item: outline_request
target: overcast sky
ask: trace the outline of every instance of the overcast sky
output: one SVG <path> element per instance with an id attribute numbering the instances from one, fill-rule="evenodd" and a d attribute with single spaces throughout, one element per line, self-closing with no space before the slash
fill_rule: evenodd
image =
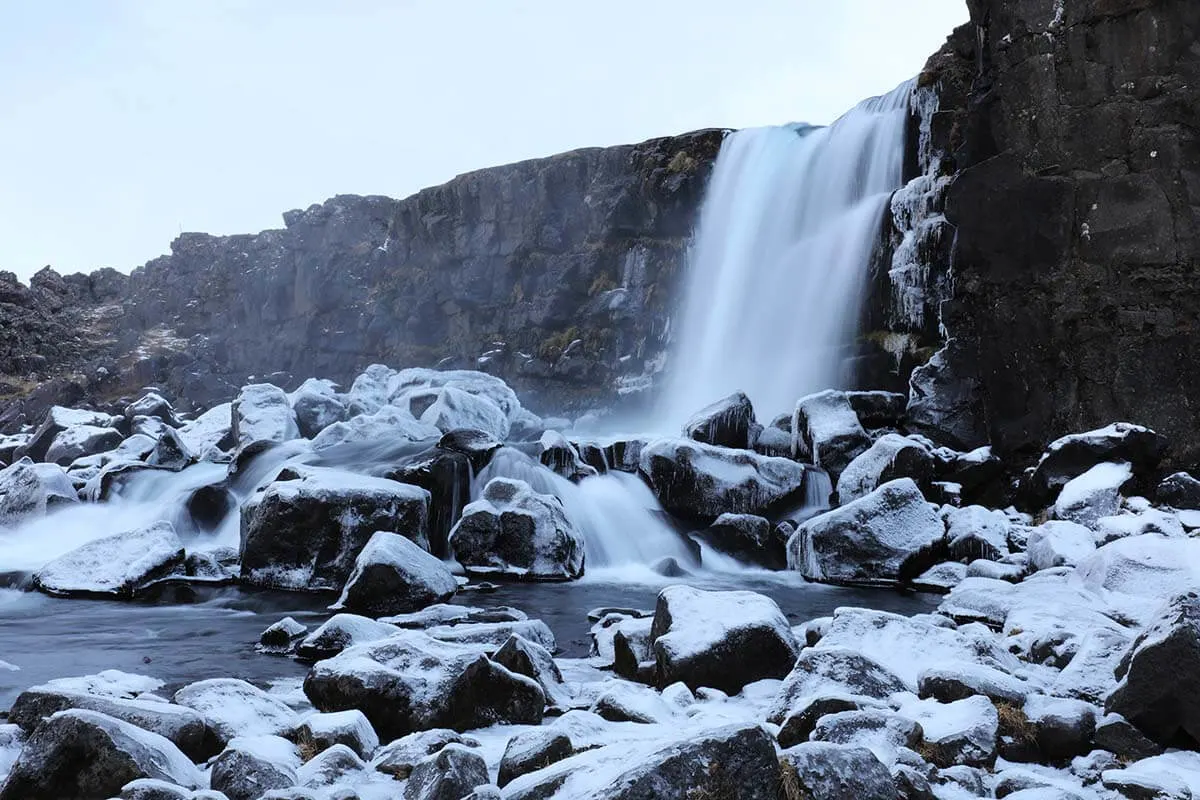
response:
<path id="1" fill-rule="evenodd" d="M 741 127 L 797 121 L 828 123 L 863 97 L 884 92 L 915 73 L 966 15 L 964 0 L 433 0 L 137 0 L 12 2 L 0 2 L 0 264 L 24 278 L 48 263 L 63 273 L 109 266 L 127 271 L 164 252 L 180 230 L 237 233 L 281 226 L 281 213 L 341 193 L 407 195 L 466 171 L 585 146 L 625 143 L 710 126 Z"/>

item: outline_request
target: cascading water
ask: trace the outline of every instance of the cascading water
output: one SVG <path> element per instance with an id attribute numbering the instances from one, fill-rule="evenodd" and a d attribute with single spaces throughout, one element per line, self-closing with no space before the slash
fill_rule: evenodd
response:
<path id="1" fill-rule="evenodd" d="M 675 344 L 660 419 L 675 425 L 706 404 L 741 389 L 751 397 L 761 417 L 789 411 L 803 394 L 843 384 L 843 350 L 854 334 L 871 257 L 890 195 L 902 185 L 905 132 L 914 82 L 908 81 L 887 95 L 866 100 L 827 128 L 796 125 L 741 130 L 730 135 L 722 145 L 707 192 L 690 261 L 682 322 L 673 335 Z"/>

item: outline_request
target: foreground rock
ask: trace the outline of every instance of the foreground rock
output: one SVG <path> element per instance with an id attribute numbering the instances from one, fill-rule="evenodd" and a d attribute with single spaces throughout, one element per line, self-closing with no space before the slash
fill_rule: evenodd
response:
<path id="1" fill-rule="evenodd" d="M 751 591 L 709 592 L 685 586 L 671 586 L 660 592 L 650 635 L 655 667 L 655 683 L 660 689 L 680 681 L 694 689 L 708 686 L 734 695 L 747 684 L 766 678 L 783 678 L 793 667 L 799 648 L 788 622 L 774 601 Z"/>
<path id="2" fill-rule="evenodd" d="M 806 742 L 781 753 L 784 791 L 789 798 L 853 798 L 857 800 L 898 800 L 899 796 L 891 775 L 887 769 L 870 750 L 864 747 L 842 747 L 826 742 Z"/>
<path id="3" fill-rule="evenodd" d="M 128 599 L 155 580 L 184 572 L 185 550 L 170 522 L 159 522 L 149 527 L 125 532 L 93 541 L 47 564 L 33 576 L 34 586 L 41 591 L 58 596 L 109 596 Z"/>
<path id="4" fill-rule="evenodd" d="M 77 709 L 57 713 L 39 727 L 25 745 L 0 793 L 0 800 L 93 800 L 117 795 L 125 785 L 139 778 L 153 778 L 190 788 L 202 785 L 202 777 L 192 762 L 169 741 L 158 735 L 97 712 Z"/>
<path id="5" fill-rule="evenodd" d="M 487 484 L 481 498 L 465 507 L 461 519 L 451 531 L 449 542 L 457 560 L 471 573 L 500 573 L 532 580 L 570 580 L 583 575 L 585 548 L 582 534 L 567 517 L 560 501 L 555 496 L 536 493 L 523 481 L 496 477 Z"/>
<path id="6" fill-rule="evenodd" d="M 444 602 L 454 595 L 459 584 L 444 563 L 398 533 L 376 532 L 356 558 L 354 568 L 335 607 L 374 617 L 412 612 L 433 604 Z"/>
<path id="7" fill-rule="evenodd" d="M 706 445 L 686 439 L 658 439 L 646 445 L 639 454 L 641 472 L 666 510 L 683 518 L 708 523 L 724 513 L 759 514 L 795 495 L 803 485 L 805 467 L 789 459 L 761 456 L 753 452 Z"/>
<path id="8" fill-rule="evenodd" d="M 797 570 L 810 580 L 843 583 L 894 581 L 901 577 L 901 567 L 912 554 L 944 538 L 945 526 L 912 479 L 902 478 L 884 484 L 863 498 L 809 520 L 800 527 L 787 543 L 788 567 Z"/>
<path id="9" fill-rule="evenodd" d="M 263 492 L 248 499 L 241 509 L 241 576 L 252 584 L 294 589 L 341 589 L 353 568 L 355 558 L 376 531 L 396 532 L 427 548 L 428 490 L 388 480 L 327 469 L 306 468 L 301 476 L 272 483 Z"/>

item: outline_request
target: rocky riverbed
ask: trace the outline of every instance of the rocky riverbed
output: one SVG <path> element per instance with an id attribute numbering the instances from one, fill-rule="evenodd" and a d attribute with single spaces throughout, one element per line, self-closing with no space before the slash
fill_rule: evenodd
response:
<path id="1" fill-rule="evenodd" d="M 344 391 L 312 379 L 290 392 L 269 384 L 247 385 L 229 402 L 187 419 L 154 391 L 107 409 L 57 409 L 0 448 L 0 553 L 10 588 L 0 593 L 6 720 L 0 727 L 0 798 L 222 798 L 729 798 L 1189 797 L 1200 788 L 1195 675 L 1200 674 L 1200 480 L 1159 468 L 1169 441 L 1125 421 L 1050 442 L 1033 465 L 1003 463 L 986 448 L 958 453 L 910 432 L 904 397 L 883 392 L 824 392 L 798 400 L 793 415 L 758 421 L 750 398 L 738 393 L 700 411 L 671 437 L 602 433 L 603 419 L 539 419 L 499 378 L 472 371 L 397 370 L 373 366 Z"/>

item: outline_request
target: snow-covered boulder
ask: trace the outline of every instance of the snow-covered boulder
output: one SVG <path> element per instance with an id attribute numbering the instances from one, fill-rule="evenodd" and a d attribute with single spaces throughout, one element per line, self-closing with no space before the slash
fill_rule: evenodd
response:
<path id="1" fill-rule="evenodd" d="M 1162 480 L 1157 488 L 1156 495 L 1158 502 L 1177 509 L 1192 510 L 1200 510 L 1200 480 L 1186 472 L 1179 472 L 1171 475 Z"/>
<path id="2" fill-rule="evenodd" d="M 283 789 L 293 786 L 297 780 L 297 771 L 302 763 L 292 743 L 278 736 L 262 735 L 247 737 L 239 737 L 231 740 L 223 751 L 213 760 L 210 774 L 211 788 L 222 793 L 230 800 L 259 800 L 265 793 L 274 789 Z"/>
<path id="3" fill-rule="evenodd" d="M 151 390 L 125 407 L 124 412 L 125 419 L 131 422 L 138 417 L 157 419 L 170 426 L 177 427 L 179 423 L 172 405 L 167 399 L 157 392 Z"/>
<path id="4" fill-rule="evenodd" d="M 237 445 L 244 446 L 256 441 L 284 442 L 300 437 L 296 417 L 287 394 L 280 388 L 271 384 L 262 383 L 244 386 L 231 405 L 231 434 Z"/>
<path id="5" fill-rule="evenodd" d="M 27 734 L 32 734 L 42 721 L 56 713 L 70 709 L 82 709 L 101 713 L 163 736 L 192 758 L 200 759 L 209 754 L 204 751 L 205 722 L 203 717 L 192 709 L 158 700 L 139 700 L 129 688 L 157 687 L 158 681 L 141 682 L 135 677 L 113 672 L 84 678 L 57 679 L 24 690 L 13 703 L 8 716 L 9 721 L 19 726 Z M 129 676 L 129 681 L 119 680 Z"/>
<path id="6" fill-rule="evenodd" d="M 297 645 L 296 655 L 303 660 L 314 661 L 329 658 L 350 647 L 384 639 L 400 631 L 397 626 L 355 614 L 340 613 L 333 616 L 308 635 Z"/>
<path id="7" fill-rule="evenodd" d="M 563 676 L 550 651 L 541 644 L 514 633 L 504 643 L 491 657 L 494 661 L 514 673 L 531 678 L 541 687 L 549 703 L 564 706 L 570 702 L 570 693 L 564 682 Z"/>
<path id="8" fill-rule="evenodd" d="M 178 432 L 174 428 L 165 427 L 150 451 L 146 456 L 145 461 L 148 465 L 176 471 L 180 471 L 195 461 L 197 457 L 192 452 Z"/>
<path id="9" fill-rule="evenodd" d="M 810 580 L 843 583 L 890 581 L 900 578 L 901 566 L 910 555 L 944 538 L 945 526 L 911 478 L 901 478 L 887 483 L 860 499 L 806 521 L 789 540 L 787 550 L 789 568 L 799 570 Z"/>
<path id="10" fill-rule="evenodd" d="M 738 449 L 751 449 L 758 437 L 758 432 L 762 428 L 757 424 L 751 400 L 743 393 L 737 392 L 710 405 L 695 414 L 683 427 L 683 437 L 702 443 Z"/>
<path id="11" fill-rule="evenodd" d="M 415 766 L 429 756 L 434 755 L 448 745 L 454 744 L 477 749 L 481 744 L 476 740 L 448 729 L 431 729 L 420 731 L 401 737 L 380 748 L 370 764 L 373 768 L 398 780 L 404 780 L 409 776 Z"/>
<path id="12" fill-rule="evenodd" d="M 487 484 L 480 499 L 466 506 L 459 521 L 450 532 L 449 544 L 457 560 L 471 573 L 501 573 L 533 580 L 568 580 L 583 575 L 585 550 L 583 535 L 568 518 L 562 504 L 556 497 L 535 492 L 523 481 L 505 478 L 494 478 Z"/>
<path id="13" fill-rule="evenodd" d="M 716 551 L 732 556 L 743 563 L 759 565 L 772 569 L 786 569 L 786 558 L 785 541 L 775 534 L 774 526 L 765 518 L 757 515 L 725 513 L 721 515 L 708 527 L 691 535 Z"/>
<path id="14" fill-rule="evenodd" d="M 430 493 L 425 489 L 384 479 L 326 469 L 306 468 L 299 477 L 274 482 L 244 503 L 241 510 L 241 553 L 242 577 L 253 584 L 298 589 L 334 589 L 342 587 L 352 570 L 355 558 L 376 531 L 397 532 L 427 548 L 427 527 Z"/>
<path id="15" fill-rule="evenodd" d="M 356 709 L 331 713 L 313 713 L 304 718 L 297 731 L 297 742 L 316 753 L 338 744 L 346 746 L 362 758 L 370 758 L 379 746 L 379 739 L 366 716 Z"/>
<path id="16" fill-rule="evenodd" d="M 1154 599 L 1156 603 L 1171 597 L 1200 589 L 1200 540 L 1167 538 L 1155 533 L 1115 541 L 1103 546 L 1079 561 L 1075 574 L 1085 587 L 1097 592 L 1111 592 Z"/>
<path id="17" fill-rule="evenodd" d="M 561 476 L 576 482 L 598 474 L 598 470 L 583 461 L 577 448 L 558 431 L 545 431 L 538 442 L 540 449 L 539 460 L 542 464 Z"/>
<path id="18" fill-rule="evenodd" d="M 1166 438 L 1142 426 L 1119 422 L 1100 429 L 1066 436 L 1051 443 L 1024 483 L 1023 489 L 1034 505 L 1043 507 L 1051 502 L 1058 491 L 1073 479 L 1082 475 L 1096 465 L 1106 462 L 1125 462 L 1131 464 L 1135 476 L 1151 475 L 1166 449 Z"/>
<path id="19" fill-rule="evenodd" d="M 366 763 L 348 746 L 341 744 L 335 744 L 319 753 L 304 764 L 297 771 L 297 783 L 304 787 L 316 790 L 334 789 L 336 793 L 344 792 L 346 788 L 366 781 L 370 776 Z"/>
<path id="20" fill-rule="evenodd" d="M 415 765 L 405 787 L 405 800 L 447 800 L 451 798 L 464 798 L 477 786 L 489 783 L 488 770 L 485 760 L 473 749 L 457 744 L 449 744 L 434 754 L 427 757 Z"/>
<path id="21" fill-rule="evenodd" d="M 89 425 L 76 425 L 64 429 L 55 436 L 45 454 L 44 461 L 65 466 L 69 465 L 77 459 L 111 450 L 120 445 L 124 438 L 121 432 L 112 427 Z"/>
<path id="22" fill-rule="evenodd" d="M 844 504 L 858 499 L 868 494 L 882 484 L 903 477 L 910 477 L 922 485 L 933 477 L 934 460 L 928 448 L 923 443 L 889 432 L 873 442 L 870 447 L 853 459 L 844 469 L 838 478 L 837 485 L 838 499 Z"/>
<path id="23" fill-rule="evenodd" d="M 1022 710 L 1028 727 L 1036 744 L 1039 759 L 1052 762 L 1063 762 L 1090 752 L 1093 748 L 1095 726 L 1098 709 L 1090 703 L 1081 700 L 1034 694 L 1027 698 Z"/>
<path id="24" fill-rule="evenodd" d="M 1077 523 L 1068 521 L 1049 521 L 1035 528 L 1027 540 L 1027 548 L 1030 566 L 1038 571 L 1066 565 L 1073 566 L 1084 560 L 1096 550 L 1095 538 L 1089 529 Z"/>
<path id="25" fill-rule="evenodd" d="M 996 702 L 1002 702 L 1022 706 L 1031 688 L 1024 681 L 992 667 L 976 664 L 955 664 L 933 667 L 922 670 L 918 677 L 918 694 L 923 699 L 933 699 L 942 703 L 951 703 L 974 696 L 982 696 Z"/>
<path id="26" fill-rule="evenodd" d="M 977 695 L 948 703 L 941 703 L 934 700 L 912 700 L 900 703 L 899 712 L 921 725 L 926 751 L 935 765 L 944 768 L 960 765 L 990 767 L 995 761 L 997 754 L 997 741 L 1000 719 L 996 708 L 988 698 Z"/>
<path id="27" fill-rule="evenodd" d="M 351 417 L 374 414 L 387 404 L 390 396 L 389 384 L 397 375 L 396 371 L 382 364 L 372 364 L 356 377 L 344 398 L 347 408 L 347 413 Z"/>
<path id="28" fill-rule="evenodd" d="M 996 561 L 1009 553 L 1009 534 L 1013 524 L 1003 512 L 989 509 L 975 505 L 960 508 L 948 507 L 943 508 L 942 515 L 946 523 L 948 545 L 951 556 L 957 560 L 973 561 L 977 559 Z"/>
<path id="29" fill-rule="evenodd" d="M 522 406 L 516 394 L 502 379 L 486 373 L 472 370 L 440 370 L 421 368 L 408 368 L 398 372 L 388 381 L 389 401 L 398 405 L 401 398 L 409 394 L 415 389 L 434 389 L 449 387 L 487 400 L 501 410 L 509 419 L 519 414 Z"/>
<path id="30" fill-rule="evenodd" d="M 196 710 L 205 718 L 209 741 L 219 749 L 237 737 L 290 736 L 299 724 L 299 715 L 280 699 L 242 680 L 221 678 L 198 681 L 180 688 L 173 697 L 174 703 Z"/>
<path id="31" fill-rule="evenodd" d="M 484 656 L 477 646 L 445 642 L 418 631 L 403 631 L 384 640 L 352 647 L 332 658 L 316 663 L 304 681 L 304 691 L 316 708 L 324 712 L 361 709 L 381 737 L 391 739 L 424 729 L 447 727 L 462 730 L 486 726 L 498 722 L 539 724 L 547 699 L 536 681 L 512 672 Z"/>
<path id="32" fill-rule="evenodd" d="M 1168 745 L 1182 736 L 1200 744 L 1200 597 L 1194 591 L 1173 598 L 1161 609 L 1156 618 L 1138 637 L 1129 656 L 1121 663 L 1117 676 L 1121 682 L 1106 700 L 1104 711 L 1121 715 L 1158 744 Z"/>
<path id="33" fill-rule="evenodd" d="M 613 680 L 601 686 L 600 695 L 593 703 L 589 710 L 601 717 L 612 722 L 632 722 L 642 724 L 669 724 L 676 713 L 674 709 L 666 703 L 658 692 L 649 687 L 620 680 Z"/>
<path id="34" fill-rule="evenodd" d="M 786 797 L 810 798 L 854 798 L 858 800 L 900 800 L 895 783 L 887 768 L 867 747 L 845 746 L 828 742 L 812 741 L 799 744 L 782 752 L 779 757 L 783 769 L 784 793 Z"/>
<path id="35" fill-rule="evenodd" d="M 427 634 L 442 641 L 473 645 L 490 654 L 500 647 L 513 635 L 520 636 L 549 650 L 558 649 L 554 635 L 543 621 L 538 619 L 524 619 L 469 623 L 460 621 L 452 624 L 434 626 L 424 630 Z"/>
<path id="36" fill-rule="evenodd" d="M 884 763 L 895 763 L 899 749 L 916 750 L 922 741 L 923 732 L 920 725 L 912 720 L 889 710 L 869 708 L 865 709 L 843 711 L 825 715 L 817 722 L 810 735 L 810 741 L 820 741 L 849 746 L 859 746 L 868 748 Z"/>
<path id="37" fill-rule="evenodd" d="M 1181 538 L 1185 537 L 1185 530 L 1178 514 L 1155 508 L 1148 508 L 1136 511 L 1131 510 L 1111 516 L 1101 518 L 1094 524 L 1095 537 L 1098 545 L 1106 544 L 1123 538 L 1134 537 L 1150 534 L 1159 534 L 1166 537 Z"/>
<path id="38" fill-rule="evenodd" d="M 162 521 L 147 527 L 124 532 L 92 541 L 48 563 L 35 573 L 33 580 L 36 588 L 48 594 L 60 596 L 113 596 L 127 599 L 154 581 L 171 575 L 184 573 L 184 547 L 170 522 Z"/>
<path id="39" fill-rule="evenodd" d="M 458 588 L 457 580 L 444 563 L 403 536 L 387 532 L 376 532 L 356 557 L 354 567 L 334 608 L 375 617 L 416 611 L 434 603 L 444 602 L 454 595 Z"/>
<path id="40" fill-rule="evenodd" d="M 473 394 L 450 385 L 438 388 L 412 389 L 391 402 L 402 409 L 407 409 L 425 425 L 431 426 L 444 433 L 457 429 L 468 428 L 484 431 L 501 442 L 508 438 L 511 424 L 505 412 L 486 396 Z"/>
<path id="41" fill-rule="evenodd" d="M 735 694 L 747 684 L 766 678 L 782 678 L 792 669 L 799 649 L 790 625 L 776 603 L 766 596 L 746 591 L 711 592 L 680 585 L 665 588 L 660 592 L 651 631 L 651 644 L 655 662 L 655 683 L 661 688 L 681 681 L 694 690 L 703 686 Z"/>
<path id="42" fill-rule="evenodd" d="M 17 449 L 15 453 L 16 458 L 28 457 L 37 462 L 46 461 L 47 452 L 58 435 L 66 430 L 77 427 L 100 428 L 115 428 L 119 422 L 119 418 L 103 412 L 75 409 L 59 406 L 52 406 L 25 445 Z"/>
<path id="43" fill-rule="evenodd" d="M 1183 750 L 1177 750 L 1130 763 L 1126 768 L 1105 770 L 1101 776 L 1101 785 L 1122 798 L 1153 798 L 1157 800 L 1186 800 L 1200 795 L 1200 753 Z"/>
<path id="44" fill-rule="evenodd" d="M 232 423 L 232 403 L 224 403 L 213 407 L 194 419 L 185 423 L 178 429 L 180 436 L 191 452 L 201 456 L 214 449 L 228 450 L 234 446 L 231 435 Z"/>
<path id="45" fill-rule="evenodd" d="M 140 778 L 152 778 L 193 789 L 203 785 L 203 778 L 196 766 L 171 742 L 159 735 L 98 712 L 72 708 L 55 714 L 40 725 L 26 743 L 0 792 L 0 800 L 65 800 L 77 798 L 103 798 L 116 796 L 125 785 Z"/>
<path id="46" fill-rule="evenodd" d="M 287 616 L 265 629 L 260 636 L 259 645 L 265 652 L 278 653 L 290 653 L 297 641 L 308 633 L 308 627 L 291 617 Z"/>
<path id="47" fill-rule="evenodd" d="M 26 457 L 0 470 L 0 529 L 25 519 L 42 516 L 55 505 L 79 502 L 79 497 L 69 476 L 57 465 L 40 463 L 36 464 Z"/>
<path id="48" fill-rule="evenodd" d="M 864 429 L 845 392 L 826 390 L 803 398 L 798 401 L 793 417 L 792 428 L 794 454 L 811 453 L 812 463 L 825 468 L 834 479 L 859 455 L 870 447 L 871 439 Z"/>
<path id="49" fill-rule="evenodd" d="M 1068 481 L 1061 490 L 1054 506 L 1054 514 L 1057 519 L 1072 521 L 1093 528 L 1100 518 L 1115 515 L 1121 508 L 1121 488 L 1133 478 L 1132 466 L 1127 463 L 1113 463 L 1105 462 L 1094 466 L 1079 476 Z"/>
<path id="50" fill-rule="evenodd" d="M 300 436 L 312 439 L 327 427 L 344 419 L 347 414 L 346 404 L 337 396 L 335 384 L 330 380 L 310 378 L 306 380 L 294 391 L 287 396 L 295 415 Z"/>
<path id="51" fill-rule="evenodd" d="M 641 449 L 640 470 L 665 510 L 689 519 L 708 522 L 725 513 L 761 514 L 774 505 L 794 495 L 802 488 L 805 470 L 803 466 L 789 459 L 761 456 L 753 452 L 712 446 L 685 439 L 667 439 L 654 440 Z"/>
<path id="52" fill-rule="evenodd" d="M 385 406 L 370 414 L 355 416 L 345 421 L 335 422 L 324 429 L 313 438 L 312 447 L 317 452 L 339 445 L 397 440 L 415 442 L 432 442 L 442 434 L 437 428 L 419 421 L 406 410 L 392 406 Z"/>
<path id="53" fill-rule="evenodd" d="M 561 732 L 535 729 L 513 736 L 506 745 L 499 767 L 497 784 L 502 787 L 521 776 L 544 768 L 574 754 L 574 749 L 569 736 Z"/>

